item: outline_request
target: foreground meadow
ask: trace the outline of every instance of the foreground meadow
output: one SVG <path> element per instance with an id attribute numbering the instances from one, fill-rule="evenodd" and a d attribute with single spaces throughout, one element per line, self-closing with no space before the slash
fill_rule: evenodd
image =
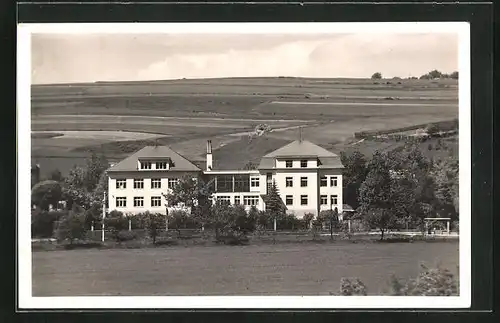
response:
<path id="1" fill-rule="evenodd" d="M 418 275 L 420 263 L 430 266 L 442 266 L 458 276 L 459 254 L 457 241 L 431 243 L 419 242 L 412 243 L 370 244 L 336 243 L 332 244 L 295 244 L 273 245 L 225 246 L 205 247 L 201 246 L 137 249 L 125 250 L 121 249 L 36 252 L 32 253 L 33 269 L 33 296 L 87 296 L 120 295 L 124 296 L 199 295 L 328 295 L 339 290 L 341 277 L 357 277 L 367 285 L 369 295 L 379 295 L 387 291 L 391 273 L 402 279 Z"/>

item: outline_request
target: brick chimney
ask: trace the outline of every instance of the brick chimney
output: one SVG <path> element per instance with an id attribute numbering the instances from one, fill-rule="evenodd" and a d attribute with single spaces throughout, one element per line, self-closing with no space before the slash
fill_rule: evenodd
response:
<path id="1" fill-rule="evenodd" d="M 208 171 L 212 170 L 213 164 L 212 147 L 211 140 L 208 140 L 207 143 L 206 161 L 206 170 Z"/>

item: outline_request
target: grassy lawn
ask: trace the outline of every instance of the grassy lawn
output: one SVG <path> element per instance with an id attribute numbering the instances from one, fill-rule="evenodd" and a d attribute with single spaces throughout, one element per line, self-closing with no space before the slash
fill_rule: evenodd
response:
<path id="1" fill-rule="evenodd" d="M 349 243 L 317 244 L 295 244 L 204 247 L 200 246 L 137 249 L 77 250 L 67 251 L 33 252 L 33 296 L 82 296 L 113 295 L 143 296 L 176 295 L 326 295 L 338 291 L 341 277 L 359 277 L 367 286 L 369 294 L 376 295 L 388 290 L 388 281 L 392 273 L 401 278 L 415 277 L 419 272 L 419 264 L 424 263 L 429 266 L 440 265 L 456 274 L 459 261 L 458 241 L 428 243 L 423 242 L 380 244 L 355 244 Z"/>

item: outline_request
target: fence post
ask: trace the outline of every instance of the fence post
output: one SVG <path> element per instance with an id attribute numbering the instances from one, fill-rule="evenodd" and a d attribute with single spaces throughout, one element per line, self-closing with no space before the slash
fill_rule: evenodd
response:
<path id="1" fill-rule="evenodd" d="M 94 229 L 94 221 L 92 221 L 91 226 L 91 230 L 93 233 Z"/>
<path id="2" fill-rule="evenodd" d="M 450 222 L 451 221 L 447 220 L 447 233 L 449 236 L 450 232 Z"/>
<path id="3" fill-rule="evenodd" d="M 128 222 L 128 230 L 131 231 L 131 219 L 129 219 Z"/>
<path id="4" fill-rule="evenodd" d="M 274 231 L 278 230 L 277 229 L 277 222 L 275 217 L 274 219 Z"/>
<path id="5" fill-rule="evenodd" d="M 349 218 L 348 223 L 348 233 L 351 233 L 351 221 Z"/>

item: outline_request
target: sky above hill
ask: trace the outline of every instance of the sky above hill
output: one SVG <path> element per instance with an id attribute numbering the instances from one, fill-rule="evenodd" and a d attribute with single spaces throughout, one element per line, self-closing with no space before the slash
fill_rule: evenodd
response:
<path id="1" fill-rule="evenodd" d="M 458 35 L 449 33 L 405 34 L 328 34 L 316 35 L 270 34 L 266 35 L 210 34 L 141 34 L 32 34 L 32 84 L 108 81 L 162 80 L 188 78 L 246 77 L 264 77 L 283 76 L 333 78 L 338 77 L 369 77 L 375 72 L 381 72 L 384 77 L 398 77 L 419 76 L 435 69 L 448 73 L 458 70 Z"/>

